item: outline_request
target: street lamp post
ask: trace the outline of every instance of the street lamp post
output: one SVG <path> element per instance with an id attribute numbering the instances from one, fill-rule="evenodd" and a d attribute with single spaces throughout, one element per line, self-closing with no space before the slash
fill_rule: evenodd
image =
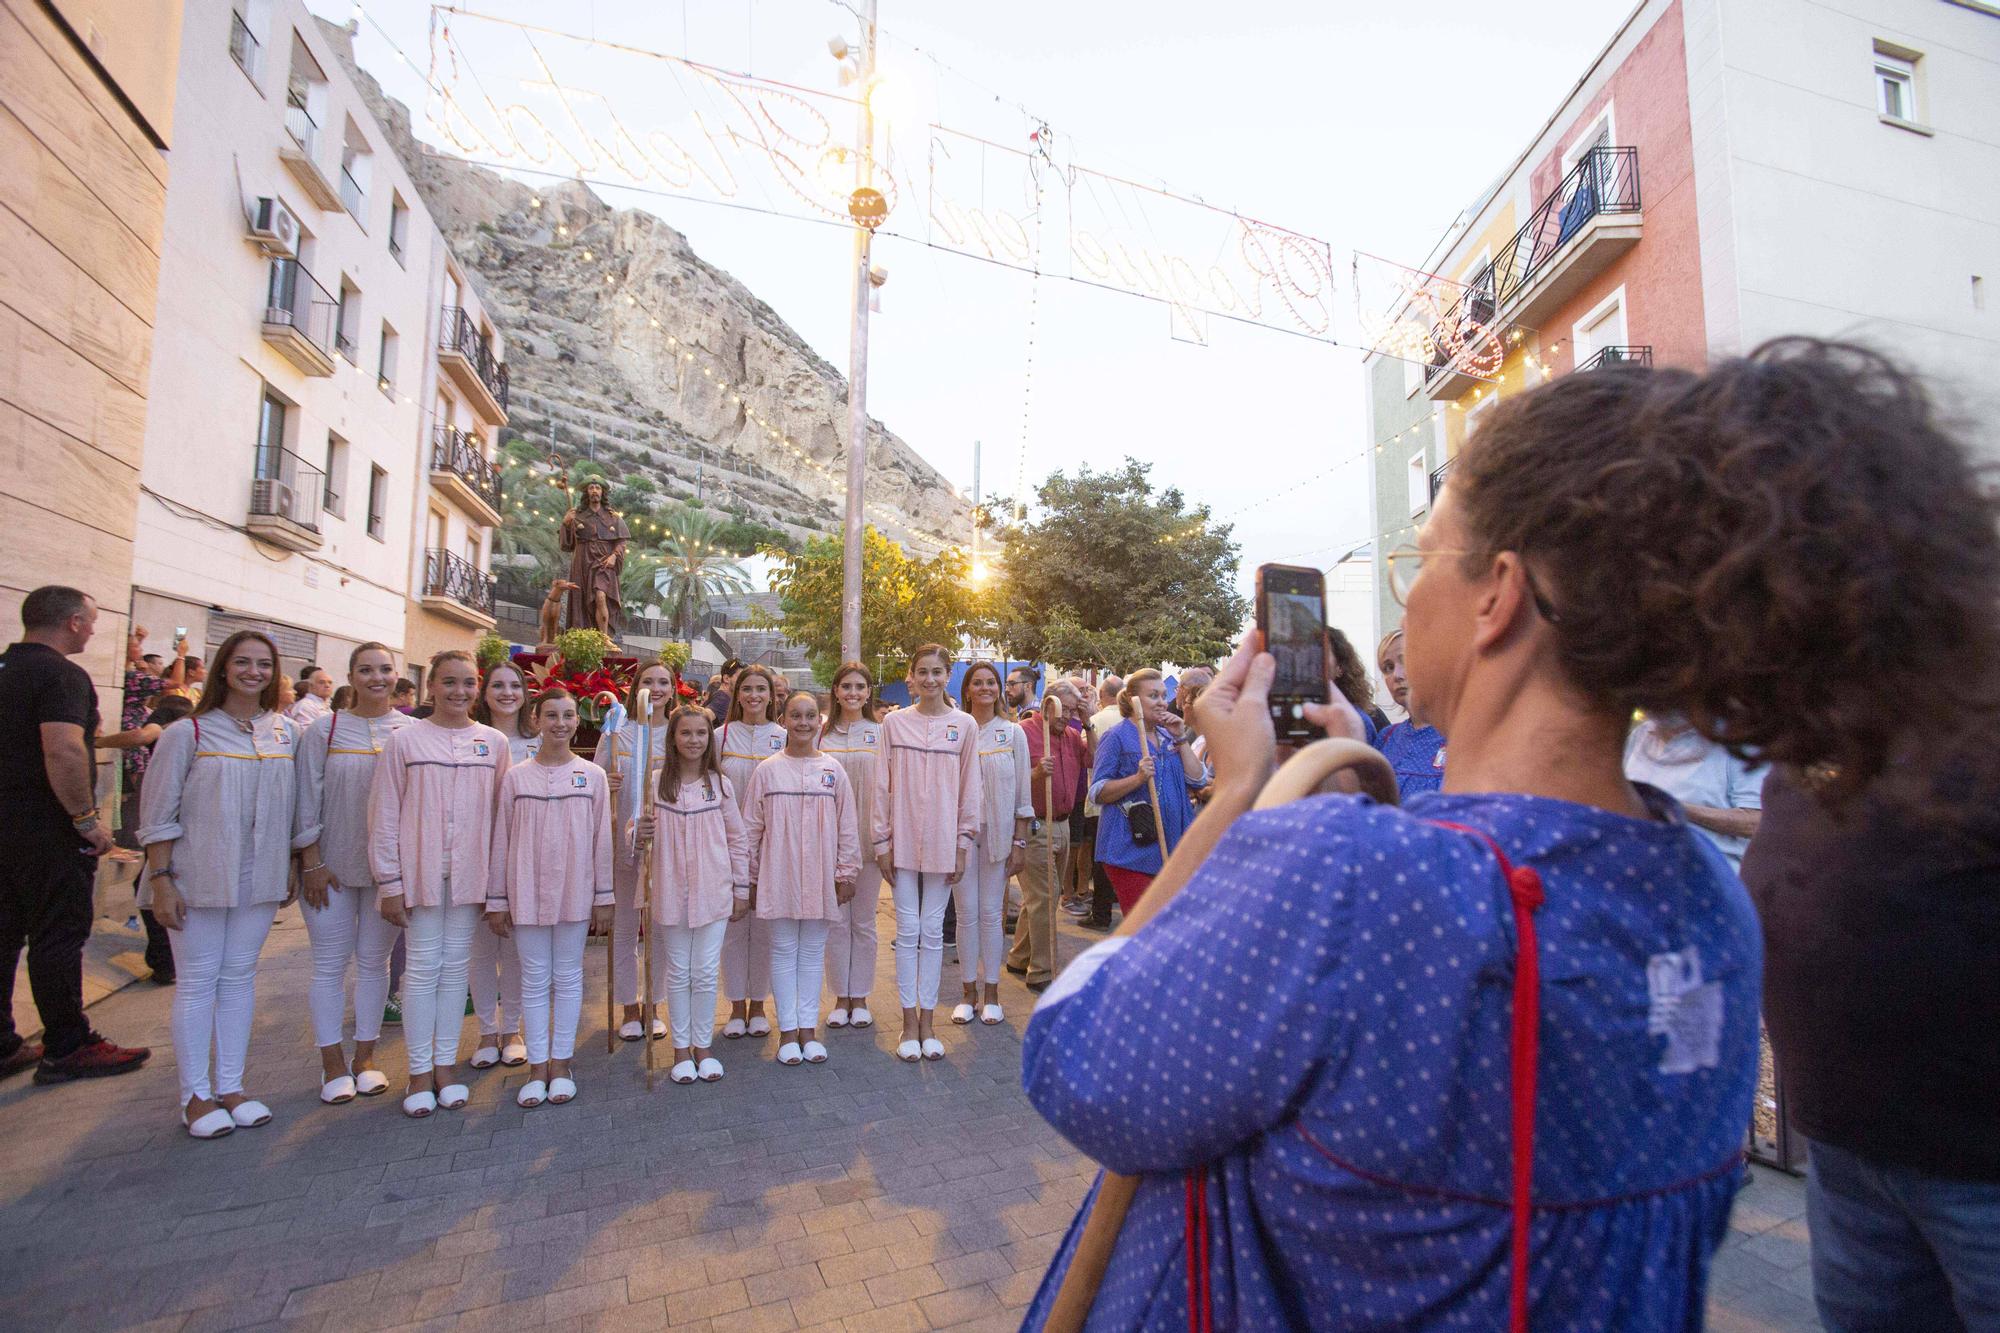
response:
<path id="1" fill-rule="evenodd" d="M 842 568 L 841 649 L 843 660 L 860 660 L 861 637 L 864 511 L 868 434 L 866 391 L 873 225 L 881 219 L 862 215 L 863 192 L 872 192 L 873 114 L 870 106 L 877 41 L 877 0 L 865 0 L 860 51 L 856 189 L 851 211 L 855 218 L 852 272 L 852 313 L 849 388 L 849 425 Z"/>

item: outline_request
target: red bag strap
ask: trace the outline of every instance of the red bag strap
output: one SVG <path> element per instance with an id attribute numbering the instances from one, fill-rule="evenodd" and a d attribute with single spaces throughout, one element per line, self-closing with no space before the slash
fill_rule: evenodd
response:
<path id="1" fill-rule="evenodd" d="M 1490 835 L 1471 827 L 1445 821 L 1425 821 L 1476 838 L 1492 852 L 1504 876 L 1515 915 L 1517 950 L 1510 1036 L 1510 1129 L 1512 1174 L 1509 1288 L 1509 1333 L 1528 1333 L 1527 1305 L 1531 1230 L 1531 1194 L 1534 1148 L 1536 1081 L 1539 1051 L 1539 959 L 1534 914 L 1544 901 L 1544 890 L 1539 875 L 1532 867 L 1515 867 Z"/>

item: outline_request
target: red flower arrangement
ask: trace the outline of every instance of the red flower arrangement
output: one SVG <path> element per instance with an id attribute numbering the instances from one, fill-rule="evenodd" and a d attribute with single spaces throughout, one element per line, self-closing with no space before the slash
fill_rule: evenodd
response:
<path id="1" fill-rule="evenodd" d="M 522 654 L 517 660 L 527 677 L 531 693 L 560 686 L 576 698 L 580 717 L 584 724 L 593 730 L 600 727 L 611 708 L 627 699 L 640 671 L 649 664 L 634 658 L 610 658 L 593 670 L 570 672 L 559 657 Z M 694 699 L 697 692 L 674 671 L 675 695 L 681 699 Z"/>

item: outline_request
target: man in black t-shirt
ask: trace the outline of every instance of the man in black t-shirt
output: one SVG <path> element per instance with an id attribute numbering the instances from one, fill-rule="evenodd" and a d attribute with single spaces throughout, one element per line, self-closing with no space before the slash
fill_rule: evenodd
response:
<path id="1" fill-rule="evenodd" d="M 23 639 L 0 653 L 0 845 L 7 850 L 0 858 L 0 1078 L 36 1063 L 37 1084 L 131 1072 L 147 1059 L 149 1050 L 116 1047 L 89 1029 L 82 1000 L 82 953 L 91 929 L 96 858 L 111 848 L 110 831 L 95 806 L 93 744 L 99 721 L 95 689 L 86 671 L 66 659 L 83 651 L 93 633 L 98 612 L 93 599 L 73 588 L 50 586 L 33 590 L 22 603 Z M 45 1028 L 43 1043 L 24 1043 L 11 1020 L 16 965 L 25 943 L 31 989 Z"/>

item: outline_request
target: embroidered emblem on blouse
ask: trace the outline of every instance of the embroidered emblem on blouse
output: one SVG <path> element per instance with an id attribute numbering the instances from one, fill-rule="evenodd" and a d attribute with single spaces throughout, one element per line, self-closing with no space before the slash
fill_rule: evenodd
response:
<path id="1" fill-rule="evenodd" d="M 836 784 L 836 777 L 834 771 L 825 771 L 821 773 L 821 785 L 831 790 Z"/>
<path id="2" fill-rule="evenodd" d="M 784 738 L 782 735 L 775 735 L 768 738 L 770 748 L 774 753 L 781 748 Z"/>
<path id="3" fill-rule="evenodd" d="M 1698 950 L 1690 949 L 1653 955 L 1646 964 L 1649 997 L 1648 1034 L 1668 1038 L 1658 1069 L 1661 1074 L 1686 1074 L 1715 1067 L 1719 1061 L 1719 1046 L 1723 1025 L 1723 999 L 1721 982 L 1704 982 Z"/>
<path id="4" fill-rule="evenodd" d="M 581 790 L 588 788 L 588 775 L 580 772 L 572 775 L 571 780 L 571 784 L 573 788 Z"/>
<path id="5" fill-rule="evenodd" d="M 473 751 L 476 756 L 481 757 L 490 757 L 490 747 L 487 741 L 480 740 L 473 741 Z"/>
<path id="6" fill-rule="evenodd" d="M 956 742 L 959 738 L 959 729 L 956 725 L 951 725 L 946 727 L 946 739 L 951 742 Z"/>

